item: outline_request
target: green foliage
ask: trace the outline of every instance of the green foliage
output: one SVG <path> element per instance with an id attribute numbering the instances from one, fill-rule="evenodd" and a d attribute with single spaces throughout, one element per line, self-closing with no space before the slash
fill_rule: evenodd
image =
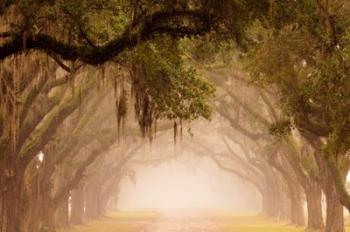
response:
<path id="1" fill-rule="evenodd" d="M 168 38 L 169 39 L 157 40 L 152 43 L 146 43 L 137 48 L 135 52 L 131 55 L 133 84 L 133 90 L 136 100 L 136 112 L 139 117 L 140 123 L 142 127 L 149 127 L 156 119 L 185 120 L 193 120 L 202 117 L 209 119 L 211 111 L 211 108 L 208 102 L 214 93 L 214 88 L 209 82 L 199 76 L 193 68 L 187 66 L 184 62 L 179 49 L 177 42 Z"/>
<path id="2" fill-rule="evenodd" d="M 292 125 L 290 121 L 284 120 L 286 121 L 280 121 L 275 123 L 270 126 L 269 130 L 270 134 L 271 134 L 277 137 L 282 137 L 290 133 Z"/>
<path id="3" fill-rule="evenodd" d="M 236 45 L 230 40 L 217 40 L 211 37 L 205 37 L 207 38 L 193 39 L 191 40 L 187 39 L 181 40 L 180 44 L 183 50 L 190 55 L 192 59 L 198 62 L 205 64 L 211 64 L 219 62 L 226 64 L 228 64 L 231 62 L 234 55 Z"/>
<path id="4" fill-rule="evenodd" d="M 298 128 L 308 131 L 318 136 L 327 138 L 327 149 L 333 154 L 346 154 L 350 147 L 350 118 L 349 114 L 350 100 L 350 82 L 349 78 L 350 74 L 349 46 L 350 40 L 348 29 L 350 25 L 349 17 L 350 7 L 346 1 L 338 1 L 327 6 L 321 4 L 316 1 L 280 1 L 275 3 L 275 10 L 273 16 L 273 24 L 268 28 L 261 26 L 255 26 L 252 40 L 259 41 L 255 47 L 251 47 L 250 52 L 247 57 L 247 66 L 255 80 L 262 84 L 277 87 L 284 113 L 292 118 Z"/>
<path id="5" fill-rule="evenodd" d="M 345 60 L 348 62 L 350 61 L 350 28 L 349 30 L 348 28 L 341 39 L 342 46 L 341 53 Z"/>
<path id="6" fill-rule="evenodd" d="M 15 32 L 26 31 L 32 34 L 45 31 L 48 32 L 55 26 L 55 34 L 59 29 L 66 37 L 68 33 L 72 42 L 83 43 L 94 43 L 99 44 L 104 43 L 120 35 L 127 29 L 134 30 L 138 30 L 136 24 L 152 12 L 168 12 L 177 11 L 200 10 L 206 14 L 211 15 L 212 22 L 206 22 L 213 32 L 210 36 L 220 40 L 233 39 L 239 44 L 243 44 L 245 40 L 245 32 L 251 22 L 258 18 L 261 19 L 268 13 L 269 7 L 269 0 L 263 0 L 259 1 L 251 0 L 183 0 L 177 1 L 159 0 L 155 1 L 151 0 L 141 0 L 137 1 L 125 0 L 78 0 L 74 1 L 68 0 L 4 0 L 5 2 L 0 5 L 0 14 L 6 13 L 6 9 L 8 5 L 14 5 L 20 19 L 14 23 L 12 28 Z M 166 22 L 161 26 L 189 25 L 201 27 L 197 22 L 191 22 L 191 16 L 181 21 L 179 17 L 175 20 Z"/>
<path id="7" fill-rule="evenodd" d="M 61 39 L 67 39 L 72 43 L 96 45 L 102 44 L 107 42 L 111 39 L 121 35 L 125 30 L 131 19 L 132 11 L 132 1 L 124 0 L 78 0 L 74 1 L 68 0 L 23 0 L 13 1 L 9 0 L 13 5 L 19 20 L 12 23 L 11 33 L 16 33 L 26 31 L 28 35 L 46 32 L 48 34 L 53 34 Z M 5 9 L 0 9 L 0 13 L 6 13 Z M 13 20 L 10 13 L 9 20 Z M 58 30 L 61 33 L 57 34 Z"/>
<path id="8" fill-rule="evenodd" d="M 214 35 L 217 39 L 231 39 L 235 40 L 238 44 L 242 45 L 246 42 L 245 39 L 245 34 L 246 30 L 251 23 L 256 19 L 262 18 L 265 15 L 267 15 L 269 7 L 269 0 L 254 1 L 256 0 L 225 0 L 221 1 L 213 0 L 207 0 L 206 5 L 209 9 L 213 9 L 218 12 L 217 19 L 218 24 L 216 25 L 215 30 L 218 33 Z"/>

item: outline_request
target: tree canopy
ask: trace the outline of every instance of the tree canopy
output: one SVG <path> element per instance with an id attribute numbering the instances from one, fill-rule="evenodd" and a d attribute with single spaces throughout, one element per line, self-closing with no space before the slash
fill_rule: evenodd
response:
<path id="1" fill-rule="evenodd" d="M 218 154 L 205 138 L 189 142 L 196 154 L 208 153 L 217 166 L 247 181 L 257 188 L 263 199 L 263 211 L 272 216 L 285 215 L 289 210 L 293 224 L 303 225 L 303 193 L 308 204 L 309 228 L 335 232 L 344 232 L 343 205 L 350 210 L 350 195 L 346 188 L 346 177 L 350 168 L 349 150 L 350 146 L 349 88 L 350 64 L 350 3 L 346 0 L 160 0 L 2 0 L 0 6 L 0 231 L 11 232 L 35 231 L 41 226 L 54 230 L 61 213 L 66 215 L 69 198 L 73 196 L 75 221 L 79 222 L 84 201 L 79 201 L 85 185 L 91 204 L 87 206 L 88 217 L 93 218 L 102 213 L 114 194 L 118 192 L 118 185 L 106 180 L 109 174 L 120 181 L 123 176 L 132 176 L 131 161 L 142 143 L 138 136 L 152 138 L 157 132 L 174 129 L 175 135 L 182 125 L 200 118 L 214 119 L 215 130 L 223 142 L 219 144 L 225 152 Z M 327 203 L 327 221 L 323 223 L 321 201 L 323 192 Z M 114 158 L 108 152 L 120 143 Z M 102 205 L 98 206 L 98 196 L 102 199 Z M 284 203 L 279 208 L 276 199 Z M 46 204 L 39 205 L 41 197 Z M 136 123 L 132 120 L 131 114 L 135 115 Z M 39 153 L 44 157 L 40 162 Z M 38 219 L 34 220 L 31 211 Z"/>

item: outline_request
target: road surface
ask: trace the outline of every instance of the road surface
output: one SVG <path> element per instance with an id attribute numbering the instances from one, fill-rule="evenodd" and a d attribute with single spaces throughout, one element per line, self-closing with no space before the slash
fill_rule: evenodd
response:
<path id="1" fill-rule="evenodd" d="M 300 232 L 306 229 L 298 227 L 288 226 L 288 222 L 278 222 L 275 220 L 259 216 L 240 216 L 224 213 L 185 212 L 163 212 L 159 213 L 139 212 L 122 212 L 112 213 L 110 216 L 101 218 L 97 220 L 86 223 L 82 225 L 74 226 L 63 232 L 149 232 L 254 232 L 258 231 L 275 232 Z"/>
<path id="2" fill-rule="evenodd" d="M 223 225 L 219 221 L 214 218 L 202 215 L 190 216 L 191 215 L 176 214 L 172 213 L 170 214 L 162 214 L 156 219 L 152 222 L 146 225 L 144 232 L 220 232 L 224 230 Z"/>

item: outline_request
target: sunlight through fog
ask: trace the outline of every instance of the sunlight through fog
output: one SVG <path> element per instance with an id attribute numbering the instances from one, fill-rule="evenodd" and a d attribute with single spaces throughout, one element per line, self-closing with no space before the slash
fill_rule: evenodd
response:
<path id="1" fill-rule="evenodd" d="M 166 162 L 158 166 L 145 168 L 141 168 L 137 170 L 137 179 L 135 184 L 126 179 L 123 181 L 119 198 L 119 207 L 123 209 L 147 208 L 156 209 L 200 208 L 221 209 L 250 212 L 257 210 L 258 204 L 256 194 L 254 189 L 233 176 L 218 170 L 214 163 L 205 158 L 201 159 L 186 157 Z"/>

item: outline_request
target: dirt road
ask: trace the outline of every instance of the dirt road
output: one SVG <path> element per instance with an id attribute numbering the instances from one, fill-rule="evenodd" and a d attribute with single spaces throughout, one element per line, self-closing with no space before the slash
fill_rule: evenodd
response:
<path id="1" fill-rule="evenodd" d="M 110 215 L 91 222 L 80 225 L 74 226 L 63 232 L 148 232 L 255 232 L 259 231 L 274 232 L 299 232 L 304 231 L 304 228 L 297 228 L 292 226 L 288 226 L 288 222 L 278 222 L 274 220 L 259 216 L 236 216 L 227 213 L 199 212 L 136 212 L 118 212 L 110 214 Z"/>
<path id="2" fill-rule="evenodd" d="M 167 214 L 162 215 L 156 220 L 149 224 L 145 228 L 145 232 L 219 232 L 223 231 L 223 227 L 218 221 L 213 218 L 207 217 L 202 215 L 196 216 L 181 215 Z"/>

